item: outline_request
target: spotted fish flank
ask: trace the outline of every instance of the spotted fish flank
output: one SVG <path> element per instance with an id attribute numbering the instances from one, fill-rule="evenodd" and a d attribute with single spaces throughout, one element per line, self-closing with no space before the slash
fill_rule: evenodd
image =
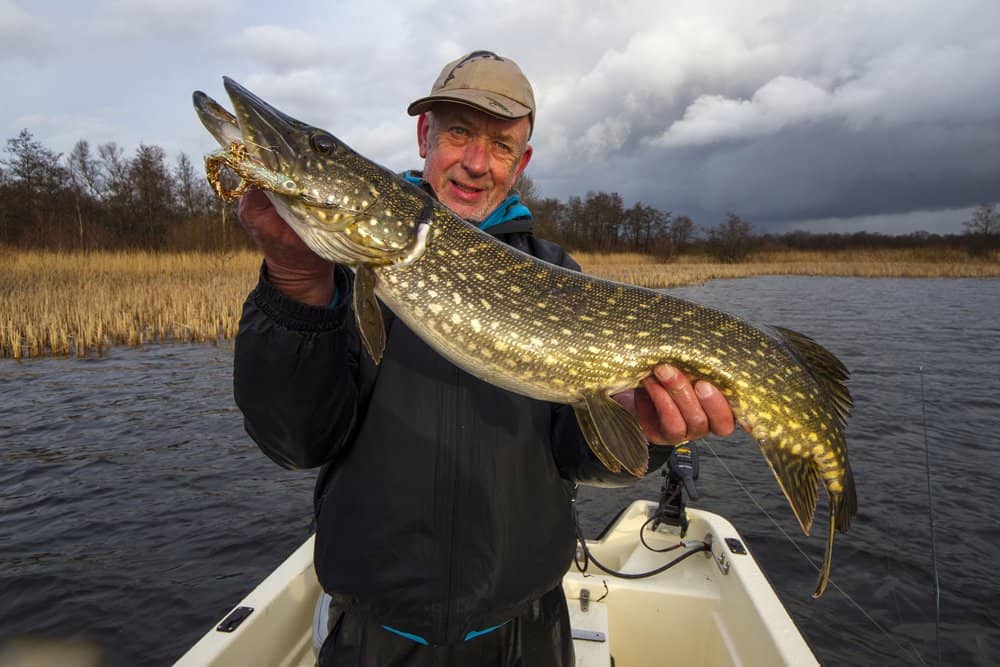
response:
<path id="1" fill-rule="evenodd" d="M 458 366 L 492 384 L 533 398 L 571 405 L 590 448 L 608 469 L 642 475 L 648 467 L 648 446 L 635 419 L 610 396 L 639 385 L 658 363 L 671 363 L 692 377 L 706 379 L 722 391 L 740 422 L 757 441 L 804 532 L 810 532 L 821 482 L 831 499 L 825 556 L 815 595 L 821 595 L 829 578 L 835 530 L 846 530 L 857 511 L 855 484 L 847 457 L 844 430 L 852 399 L 845 385 L 847 370 L 834 356 L 810 338 L 784 328 L 757 328 L 729 314 L 639 287 L 599 279 L 548 264 L 501 243 L 461 219 L 419 189 L 354 152 L 329 133 L 286 116 L 228 78 L 224 82 L 235 109 L 234 116 L 201 92 L 194 93 L 195 110 L 223 149 L 205 158 L 208 178 L 221 196 L 234 196 L 250 185 L 264 189 L 281 215 L 315 253 L 355 270 L 353 304 L 360 335 L 374 362 L 379 362 L 386 341 L 379 299 L 424 340 Z M 232 192 L 221 183 L 222 171 L 234 171 L 243 182 Z"/>

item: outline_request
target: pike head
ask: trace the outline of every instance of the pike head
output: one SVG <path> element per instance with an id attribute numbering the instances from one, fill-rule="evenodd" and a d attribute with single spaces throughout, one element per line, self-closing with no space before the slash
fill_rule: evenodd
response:
<path id="1" fill-rule="evenodd" d="M 234 198 L 252 186 L 264 190 L 282 217 L 315 253 L 327 259 L 354 267 L 386 265 L 405 260 L 418 243 L 417 225 L 431 213 L 432 201 L 427 195 L 388 170 L 364 158 L 327 131 L 309 125 L 284 114 L 231 79 L 224 77 L 224 85 L 233 105 L 235 115 L 198 90 L 193 95 L 194 106 L 203 124 L 223 148 L 206 157 L 206 171 L 213 186 L 223 198 Z M 238 187 L 228 191 L 220 178 L 226 168 L 242 179 Z"/>

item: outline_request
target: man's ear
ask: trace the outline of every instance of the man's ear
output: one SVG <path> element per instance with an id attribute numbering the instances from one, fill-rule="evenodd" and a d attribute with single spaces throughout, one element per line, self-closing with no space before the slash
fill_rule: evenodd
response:
<path id="1" fill-rule="evenodd" d="M 429 112 L 423 112 L 418 116 L 417 125 L 417 132 L 419 156 L 423 159 L 427 157 L 428 149 L 428 140 L 430 128 L 430 123 Z"/>
<path id="2" fill-rule="evenodd" d="M 530 161 L 533 151 L 533 147 L 529 144 L 522 155 L 516 170 L 515 181 L 520 177 Z"/>

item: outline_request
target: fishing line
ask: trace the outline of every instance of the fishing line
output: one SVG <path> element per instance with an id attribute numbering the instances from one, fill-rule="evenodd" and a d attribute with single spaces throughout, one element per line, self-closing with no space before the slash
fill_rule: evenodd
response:
<path id="1" fill-rule="evenodd" d="M 713 448 L 706 438 L 700 441 L 706 445 L 715 458 L 729 475 L 744 492 L 751 501 L 768 519 L 814 569 L 819 572 L 820 568 L 801 548 L 784 529 L 767 511 L 763 506 L 758 503 L 747 487 L 743 485 Z M 906 647 L 875 619 L 858 603 L 831 578 L 828 584 L 835 589 L 876 628 L 892 641 L 902 651 L 912 650 L 921 664 L 926 665 L 926 662 L 914 646 Z"/>
<path id="2" fill-rule="evenodd" d="M 927 424 L 923 366 L 919 366 L 922 421 L 926 463 L 927 491 L 928 497 L 931 552 L 935 590 L 935 639 L 938 661 L 941 665 L 940 620 L 940 587 L 936 549 L 936 533 L 934 520 L 931 469 L 927 430 Z"/>

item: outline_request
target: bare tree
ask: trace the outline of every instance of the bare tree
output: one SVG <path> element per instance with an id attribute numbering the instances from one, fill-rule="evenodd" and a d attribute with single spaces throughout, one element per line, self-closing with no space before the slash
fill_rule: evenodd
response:
<path id="1" fill-rule="evenodd" d="M 522 172 L 514 186 L 514 191 L 519 195 L 522 202 L 531 209 L 533 204 L 541 199 L 540 194 L 534 181 L 527 173 Z"/>
<path id="2" fill-rule="evenodd" d="M 533 214 L 534 222 L 534 233 L 539 237 L 555 241 L 563 245 L 567 245 L 566 236 L 560 222 L 564 218 L 563 211 L 565 207 L 561 202 L 553 198 L 546 198 L 532 200 L 528 205 Z"/>
<path id="3" fill-rule="evenodd" d="M 982 203 L 974 211 L 971 219 L 962 223 L 965 229 L 967 234 L 984 235 L 991 236 L 1000 235 L 1000 214 L 993 203 Z"/>
<path id="4" fill-rule="evenodd" d="M 203 216 L 209 216 L 215 213 L 216 209 L 215 203 L 217 199 L 203 173 L 196 168 L 186 154 L 182 152 L 177 158 L 173 171 L 173 179 L 178 211 L 185 216 L 191 218 Z"/>
<path id="5" fill-rule="evenodd" d="M 130 226 L 128 220 L 132 210 L 133 193 L 129 177 L 130 163 L 120 146 L 113 141 L 98 146 L 99 166 L 102 174 L 100 198 L 111 221 L 111 230 L 119 245 L 126 242 L 126 228 Z"/>
<path id="6" fill-rule="evenodd" d="M 142 240 L 142 244 L 147 247 L 156 247 L 162 244 L 166 236 L 167 227 L 173 216 L 173 182 L 166 164 L 164 151 L 160 146 L 140 144 L 132 161 L 129 175 L 135 194 L 134 223 L 138 226 L 133 230 L 136 237 Z"/>
<path id="7" fill-rule="evenodd" d="M 982 203 L 974 210 L 972 218 L 968 221 L 962 223 L 965 228 L 966 248 L 969 254 L 975 256 L 987 256 L 994 250 L 1000 247 L 1000 214 L 993 203 Z"/>
<path id="8" fill-rule="evenodd" d="M 618 193 L 588 192 L 587 197 L 582 206 L 579 223 L 586 242 L 591 248 L 606 251 L 615 248 L 623 236 L 623 227 L 625 219 L 625 211 L 622 198 Z"/>
<path id="9" fill-rule="evenodd" d="M 647 247 L 652 239 L 659 211 L 650 206 L 646 206 L 638 201 L 624 213 L 623 230 L 625 239 L 630 247 L 635 250 L 640 250 Z"/>
<path id="10" fill-rule="evenodd" d="M 741 262 L 747 259 L 752 248 L 752 225 L 733 213 L 729 213 L 727 221 L 709 229 L 707 247 L 711 255 L 721 261 L 729 263 Z"/>
<path id="11" fill-rule="evenodd" d="M 99 194 L 100 167 L 97 160 L 91 156 L 89 144 L 86 140 L 80 140 L 74 146 L 67 159 L 67 166 L 73 192 L 78 226 L 80 249 L 85 248 L 83 207 L 85 199 L 96 199 Z"/>
<path id="12" fill-rule="evenodd" d="M 61 155 L 50 150 L 37 141 L 27 129 L 23 129 L 17 137 L 7 140 L 6 151 L 10 157 L 0 162 L 5 167 L 6 183 L 4 196 L 0 206 L 4 209 L 0 214 L 9 230 L 11 241 L 32 239 L 29 243 L 44 243 L 46 238 L 52 240 L 59 239 L 57 210 L 60 204 L 60 195 L 65 191 L 66 171 L 60 164 Z"/>
<path id="13" fill-rule="evenodd" d="M 669 228 L 669 237 L 677 252 L 679 252 L 690 243 L 693 236 L 695 227 L 694 223 L 690 217 L 682 214 L 675 217 L 671 222 Z"/>

